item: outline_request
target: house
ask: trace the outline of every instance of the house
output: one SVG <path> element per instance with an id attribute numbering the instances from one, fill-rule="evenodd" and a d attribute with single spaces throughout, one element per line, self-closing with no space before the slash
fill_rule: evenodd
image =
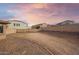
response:
<path id="1" fill-rule="evenodd" d="M 47 27 L 49 25 L 45 23 L 40 23 L 42 24 L 37 24 L 32 26 L 33 29 L 42 29 Z"/>
<path id="2" fill-rule="evenodd" d="M 74 21 L 68 20 L 61 22 L 55 25 L 65 25 L 74 24 Z"/>
<path id="3" fill-rule="evenodd" d="M 8 24 L 8 27 L 12 29 L 27 29 L 28 28 L 28 24 L 22 21 L 16 20 L 10 20 L 10 22 L 9 20 L 10 24 Z"/>
<path id="4" fill-rule="evenodd" d="M 8 24 L 11 24 L 7 21 L 0 20 L 0 39 L 4 39 L 6 36 L 6 31 Z"/>

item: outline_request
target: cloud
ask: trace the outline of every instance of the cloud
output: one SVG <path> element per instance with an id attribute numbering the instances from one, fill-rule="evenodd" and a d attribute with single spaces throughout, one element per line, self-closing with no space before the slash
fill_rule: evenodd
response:
<path id="1" fill-rule="evenodd" d="M 45 3 L 41 4 L 35 4 L 31 3 L 33 4 L 18 4 L 12 9 L 10 9 L 12 10 L 7 12 L 14 13 L 15 13 L 15 17 L 13 18 L 17 19 L 16 18 L 27 22 L 31 24 L 41 23 L 45 23 L 43 22 L 48 23 L 52 23 L 50 24 L 55 23 L 65 20 L 72 19 L 78 19 L 79 17 L 78 18 L 79 14 L 78 15 L 79 11 L 77 10 L 79 10 L 78 5 L 79 7 L 79 4 L 76 5 L 72 4 L 43 4 Z"/>

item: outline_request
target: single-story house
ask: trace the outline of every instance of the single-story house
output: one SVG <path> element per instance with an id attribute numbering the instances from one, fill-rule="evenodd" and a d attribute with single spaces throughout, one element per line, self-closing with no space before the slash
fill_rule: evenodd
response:
<path id="1" fill-rule="evenodd" d="M 25 22 L 17 20 L 10 20 L 10 22 L 9 20 L 10 24 L 8 24 L 8 28 L 15 29 L 27 29 L 28 28 L 28 24 Z"/>
<path id="2" fill-rule="evenodd" d="M 42 29 L 48 27 L 48 24 L 44 23 L 40 23 L 42 24 L 37 24 L 32 26 L 33 29 Z"/>
<path id="3" fill-rule="evenodd" d="M 61 22 L 55 25 L 65 25 L 74 24 L 74 21 L 68 20 Z"/>

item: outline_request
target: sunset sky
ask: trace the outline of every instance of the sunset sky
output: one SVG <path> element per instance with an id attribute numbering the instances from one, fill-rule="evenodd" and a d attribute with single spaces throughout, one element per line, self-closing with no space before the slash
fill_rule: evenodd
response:
<path id="1" fill-rule="evenodd" d="M 72 20 L 78 22 L 79 22 L 79 4 L 57 4 L 53 3 L 49 4 L 44 3 L 40 4 L 35 4 L 27 3 L 23 4 L 22 2 L 22 4 L 20 3 L 18 4 L 0 4 L 0 20 L 20 20 L 26 22 L 30 25 L 32 25 L 42 23 L 55 24 L 65 20 Z"/>

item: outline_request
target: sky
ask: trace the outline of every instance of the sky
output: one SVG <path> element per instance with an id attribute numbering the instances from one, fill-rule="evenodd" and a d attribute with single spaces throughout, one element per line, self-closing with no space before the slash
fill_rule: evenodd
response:
<path id="1" fill-rule="evenodd" d="M 13 3 L 0 3 L 0 20 L 20 20 L 26 22 L 30 25 L 38 24 L 41 23 L 54 24 L 67 20 L 72 20 L 76 22 L 79 22 L 79 4 L 76 3 L 72 4 L 74 3 L 67 4 L 69 3 L 62 3 L 64 4 L 58 3 L 48 3 L 50 4 L 46 3 L 38 3 L 40 4 L 36 3 L 38 4 L 34 3 L 36 4 L 32 3 L 15 3 L 17 4 Z"/>

